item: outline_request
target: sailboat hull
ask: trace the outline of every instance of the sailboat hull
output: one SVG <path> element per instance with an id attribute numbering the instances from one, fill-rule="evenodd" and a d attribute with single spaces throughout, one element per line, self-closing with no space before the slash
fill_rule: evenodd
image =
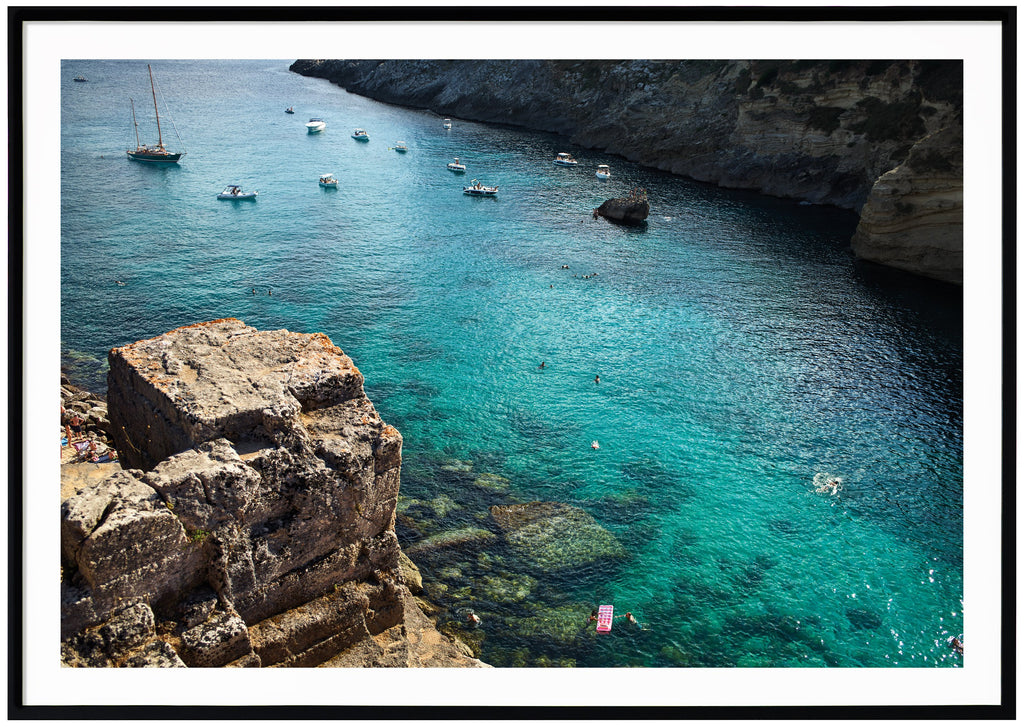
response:
<path id="1" fill-rule="evenodd" d="M 185 153 L 180 153 L 148 151 L 133 151 L 129 150 L 126 155 L 131 159 L 136 161 L 152 163 L 177 163 Z"/>

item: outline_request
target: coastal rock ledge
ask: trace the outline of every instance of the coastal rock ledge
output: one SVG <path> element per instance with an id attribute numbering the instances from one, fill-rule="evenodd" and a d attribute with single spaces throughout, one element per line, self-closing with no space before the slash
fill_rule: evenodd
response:
<path id="1" fill-rule="evenodd" d="M 407 587 L 394 526 L 400 479 L 402 436 L 383 422 L 363 391 L 363 377 L 352 361 L 323 334 L 259 331 L 233 318 L 186 326 L 109 352 L 108 406 L 111 434 L 125 468 L 98 482 L 83 484 L 61 504 L 62 594 L 62 663 L 67 666 L 189 667 L 233 666 L 478 667 L 488 666 L 465 655 L 465 647 L 441 634 L 419 609 Z"/>

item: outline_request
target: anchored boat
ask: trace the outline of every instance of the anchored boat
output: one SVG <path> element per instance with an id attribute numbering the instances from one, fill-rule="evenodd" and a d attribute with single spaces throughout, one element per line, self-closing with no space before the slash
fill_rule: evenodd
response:
<path id="1" fill-rule="evenodd" d="M 460 162 L 459 158 L 455 157 L 454 162 L 447 163 L 447 169 L 453 172 L 458 173 L 466 173 L 466 166 Z"/>
<path id="2" fill-rule="evenodd" d="M 325 121 L 321 118 L 317 117 L 313 117 L 305 124 L 308 133 L 312 134 L 321 132 L 325 129 L 326 125 Z"/>
<path id="3" fill-rule="evenodd" d="M 475 196 L 495 196 L 498 191 L 498 186 L 486 186 L 473 179 L 470 186 L 464 187 L 464 194 Z"/>
<path id="4" fill-rule="evenodd" d="M 172 152 L 167 150 L 162 140 L 162 132 L 151 66 L 147 65 L 150 80 L 158 133 L 158 144 L 154 147 L 142 144 L 139 137 L 138 129 L 133 100 L 130 99 L 133 123 L 135 131 L 137 145 L 134 150 L 130 149 L 126 151 L 128 158 L 136 161 L 158 163 L 177 163 L 186 152 Z"/>
<path id="5" fill-rule="evenodd" d="M 367 133 L 364 129 L 360 128 L 356 128 L 352 134 L 352 138 L 361 141 L 368 141 L 369 137 Z"/>
<path id="6" fill-rule="evenodd" d="M 323 187 L 336 188 L 338 187 L 338 179 L 331 173 L 327 173 L 320 176 L 319 181 L 319 186 Z"/>
<path id="7" fill-rule="evenodd" d="M 239 200 L 255 200 L 259 193 L 258 191 L 244 192 L 240 185 L 231 184 L 226 186 L 224 190 L 216 196 L 218 199 Z"/>
<path id="8" fill-rule="evenodd" d="M 554 164 L 564 166 L 575 166 L 579 163 L 570 154 L 562 152 L 557 154 L 555 159 L 553 161 Z"/>
<path id="9" fill-rule="evenodd" d="M 611 175 L 610 169 L 608 165 L 602 165 L 598 165 L 595 176 L 600 179 L 610 179 Z"/>

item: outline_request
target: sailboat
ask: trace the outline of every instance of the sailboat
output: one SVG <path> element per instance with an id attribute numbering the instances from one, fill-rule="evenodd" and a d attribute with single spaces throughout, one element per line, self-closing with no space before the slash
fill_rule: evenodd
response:
<path id="1" fill-rule="evenodd" d="M 138 125 L 135 115 L 134 102 L 130 98 L 137 145 L 134 150 L 128 149 L 126 153 L 129 159 L 144 162 L 177 163 L 186 152 L 172 152 L 167 150 L 162 140 L 162 132 L 151 66 L 147 65 L 149 73 L 158 133 L 158 143 L 155 147 L 143 144 L 139 141 Z"/>

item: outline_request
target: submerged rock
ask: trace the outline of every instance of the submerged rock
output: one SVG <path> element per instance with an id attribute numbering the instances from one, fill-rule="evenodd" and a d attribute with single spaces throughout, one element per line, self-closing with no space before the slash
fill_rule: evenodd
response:
<path id="1" fill-rule="evenodd" d="M 510 482 L 507 478 L 493 473 L 481 473 L 473 482 L 474 486 L 501 494 L 505 494 L 509 492 L 510 486 Z"/>
<path id="2" fill-rule="evenodd" d="M 599 525 L 590 514 L 579 508 L 557 502 L 532 502 L 530 503 L 494 506 L 490 510 L 493 519 L 512 548 L 525 563 L 541 571 L 571 570 L 607 559 L 620 559 L 626 556 L 625 548 L 611 533 Z"/>
<path id="3" fill-rule="evenodd" d="M 429 553 L 437 550 L 453 548 L 480 548 L 495 540 L 495 534 L 486 529 L 473 527 L 467 527 L 443 532 L 420 541 L 406 549 L 407 554 L 411 555 Z"/>

